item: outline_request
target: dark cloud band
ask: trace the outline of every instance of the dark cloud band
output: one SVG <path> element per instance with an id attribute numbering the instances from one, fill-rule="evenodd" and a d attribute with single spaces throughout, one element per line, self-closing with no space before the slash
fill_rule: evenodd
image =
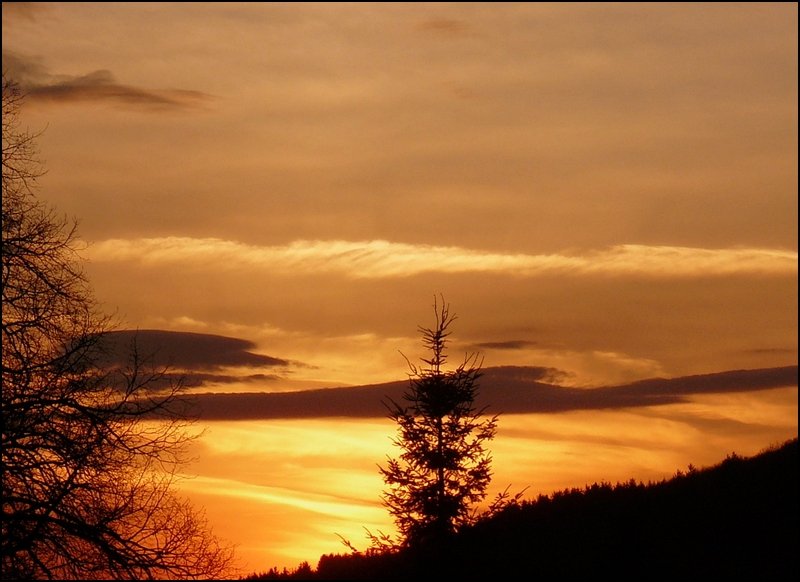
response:
<path id="1" fill-rule="evenodd" d="M 115 103 L 155 111 L 194 109 L 202 106 L 212 98 L 210 95 L 197 91 L 174 89 L 151 90 L 118 83 L 112 73 L 107 70 L 97 70 L 81 76 L 52 75 L 39 59 L 10 52 L 3 51 L 3 70 L 18 83 L 30 101 L 73 102 L 83 101 Z"/>
<path id="2" fill-rule="evenodd" d="M 185 371 L 196 380 L 208 380 L 212 377 L 201 373 L 233 367 L 264 368 L 280 368 L 300 365 L 299 363 L 252 352 L 256 345 L 246 340 L 216 335 L 158 330 L 123 330 L 108 333 L 103 336 L 102 347 L 107 359 L 104 363 L 109 367 L 119 367 L 129 363 L 131 353 L 135 350 L 145 361 L 148 366 Z M 213 376 L 219 381 L 225 381 L 225 377 Z"/>
<path id="3" fill-rule="evenodd" d="M 583 389 L 540 383 L 541 368 L 509 367 L 487 368 L 481 379 L 477 406 L 489 406 L 492 413 L 547 413 L 577 410 L 597 410 L 670 404 L 684 402 L 691 395 L 755 391 L 781 387 L 797 387 L 797 366 L 776 368 L 731 371 L 670 379 L 653 379 L 622 385 Z M 198 413 L 203 420 L 239 420 L 341 417 L 386 417 L 387 411 L 383 403 L 389 398 L 399 401 L 408 383 L 404 381 L 350 388 L 337 388 L 287 393 L 233 394 L 200 394 L 193 397 Z"/>
<path id="4" fill-rule="evenodd" d="M 525 340 L 508 340 L 510 341 L 487 342 L 476 344 L 476 348 L 483 349 L 508 350 L 519 350 L 535 346 L 537 342 Z"/>

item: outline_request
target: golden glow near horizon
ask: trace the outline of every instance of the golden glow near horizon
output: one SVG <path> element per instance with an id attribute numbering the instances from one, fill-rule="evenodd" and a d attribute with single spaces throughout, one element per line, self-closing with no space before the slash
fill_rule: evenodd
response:
<path id="1" fill-rule="evenodd" d="M 395 451 L 391 441 L 397 428 L 387 419 L 319 419 L 222 422 L 208 423 L 208 432 L 194 447 L 198 461 L 189 468 L 194 477 L 180 483 L 182 489 L 189 497 L 206 507 L 219 535 L 237 542 L 240 565 L 248 572 L 284 565 L 293 567 L 306 560 L 313 564 L 323 553 L 342 553 L 346 551 L 336 533 L 363 550 L 368 546 L 364 529 L 394 533 L 391 517 L 379 502 L 384 488 L 376 467 Z M 501 415 L 497 437 L 491 444 L 494 474 L 487 501 L 507 487 L 512 494 L 525 489 L 526 498 L 603 481 L 614 483 L 633 479 L 646 482 L 668 478 L 692 464 L 699 468 L 720 462 L 728 454 L 751 455 L 797 435 L 797 388 L 780 388 L 762 392 L 693 397 L 690 402 L 657 407 L 599 411 L 578 411 L 556 414 Z"/>
<path id="2" fill-rule="evenodd" d="M 558 370 L 561 385 L 586 389 L 643 380 L 798 364 L 797 5 L 790 3 L 689 4 L 616 3 L 321 3 L 3 3 L 3 67 L 29 92 L 21 121 L 35 132 L 47 173 L 39 181 L 39 194 L 59 212 L 79 219 L 87 275 L 104 311 L 116 314 L 122 328 L 171 331 L 180 371 L 194 378 L 193 392 L 274 392 L 403 380 L 410 361 L 422 355 L 416 328 L 430 323 L 433 297 L 443 295 L 456 312 L 451 357 L 479 351 L 486 366 L 531 366 Z M 216 531 L 238 544 L 244 571 L 315 561 L 321 552 L 344 551 L 336 532 L 363 547 L 362 526 L 378 529 L 392 524 L 378 502 L 381 482 L 375 466 L 391 448 L 387 420 L 212 422 L 182 487 L 207 513 Z M 715 463 L 732 451 L 748 455 L 797 433 L 797 387 L 756 392 L 697 395 L 671 406 L 502 417 L 496 442 L 494 491 L 530 485 L 532 494 L 601 479 L 659 478 L 689 464 Z M 209 340 L 200 354 L 186 338 Z"/>

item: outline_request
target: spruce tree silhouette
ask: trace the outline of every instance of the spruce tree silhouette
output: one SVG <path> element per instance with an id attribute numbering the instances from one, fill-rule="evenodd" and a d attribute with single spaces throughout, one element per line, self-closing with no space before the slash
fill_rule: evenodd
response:
<path id="1" fill-rule="evenodd" d="M 441 306 L 434 300 L 435 324 L 432 328 L 419 327 L 423 344 L 431 356 L 421 359 L 425 366 L 419 367 L 408 361 L 410 383 L 402 404 L 389 400 L 390 418 L 398 424 L 398 435 L 394 442 L 403 452 L 396 458 L 389 458 L 386 466 L 379 468 L 387 487 L 382 500 L 394 518 L 402 540 L 400 545 L 410 547 L 441 541 L 476 519 L 474 505 L 482 500 L 491 478 L 491 458 L 484 445 L 496 432 L 497 417 L 483 418 L 484 410 L 476 410 L 474 402 L 477 393 L 481 367 L 477 354 L 467 354 L 461 364 L 453 370 L 445 372 L 446 350 L 451 325 L 456 318 L 442 298 Z"/>

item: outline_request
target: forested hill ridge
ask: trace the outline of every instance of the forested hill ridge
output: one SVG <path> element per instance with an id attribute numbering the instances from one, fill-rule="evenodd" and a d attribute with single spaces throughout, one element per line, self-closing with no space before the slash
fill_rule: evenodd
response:
<path id="1" fill-rule="evenodd" d="M 679 471 L 673 478 L 655 483 L 594 484 L 580 489 L 570 489 L 514 504 L 460 532 L 448 545 L 380 555 L 349 554 L 321 556 L 316 571 L 305 564 L 291 572 L 272 570 L 246 579 L 392 580 L 496 580 L 604 580 L 797 580 L 798 572 L 798 440 L 794 439 L 748 459 L 732 454 L 716 466 L 699 470 L 690 466 L 686 472 Z"/>

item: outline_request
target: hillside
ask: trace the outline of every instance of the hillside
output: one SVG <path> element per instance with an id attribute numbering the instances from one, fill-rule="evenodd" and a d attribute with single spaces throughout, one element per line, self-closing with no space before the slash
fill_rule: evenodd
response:
<path id="1" fill-rule="evenodd" d="M 305 566 L 292 573 L 279 574 L 274 571 L 248 579 L 292 578 L 297 579 L 470 579 L 474 580 L 539 578 L 544 580 L 627 579 L 777 580 L 796 579 L 798 570 L 798 443 L 797 439 L 748 459 L 733 454 L 714 467 L 677 473 L 672 479 L 654 483 L 593 484 L 582 489 L 565 490 L 514 505 L 458 534 L 447 547 L 427 548 L 388 555 L 323 555 L 315 571 Z"/>

